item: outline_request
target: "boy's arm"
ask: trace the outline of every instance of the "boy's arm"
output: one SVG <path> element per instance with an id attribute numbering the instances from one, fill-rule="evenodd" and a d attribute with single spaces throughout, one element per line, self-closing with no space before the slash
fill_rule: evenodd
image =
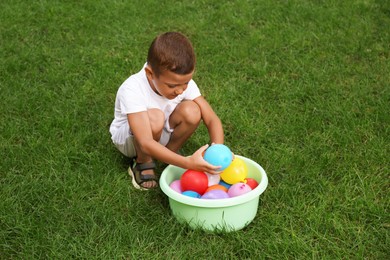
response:
<path id="1" fill-rule="evenodd" d="M 222 125 L 221 121 L 212 108 L 209 103 L 205 100 L 203 96 L 200 96 L 193 100 L 197 103 L 201 110 L 201 114 L 203 121 L 205 124 L 208 130 L 210 138 L 211 143 L 222 144 L 224 143 L 224 134 Z"/>
<path id="2" fill-rule="evenodd" d="M 205 171 L 211 173 L 218 173 L 219 168 L 212 165 L 203 160 L 202 153 L 207 149 L 207 145 L 203 146 L 199 149 L 190 157 L 185 157 L 173 152 L 153 139 L 152 132 L 147 112 L 139 112 L 137 113 L 132 113 L 127 115 L 129 124 L 135 139 L 136 139 L 139 146 L 140 146 L 141 150 L 150 155 L 151 157 L 169 164 L 172 164 L 185 169 L 192 169 L 201 171 Z"/>

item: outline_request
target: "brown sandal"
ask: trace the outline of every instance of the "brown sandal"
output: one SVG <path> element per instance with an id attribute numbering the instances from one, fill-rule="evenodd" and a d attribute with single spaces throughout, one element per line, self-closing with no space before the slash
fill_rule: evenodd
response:
<path id="1" fill-rule="evenodd" d="M 145 170 L 153 169 L 153 171 L 156 167 L 155 163 L 152 161 L 153 162 L 141 163 L 134 162 L 134 163 L 133 167 L 129 167 L 129 173 L 132 178 L 132 182 L 133 186 L 137 189 L 144 190 L 148 190 L 158 188 L 158 181 L 157 177 L 153 174 L 147 174 L 143 175 L 142 172 Z M 155 186 L 148 188 L 141 185 L 146 182 L 151 182 L 149 181 L 153 181 L 157 184 Z"/>

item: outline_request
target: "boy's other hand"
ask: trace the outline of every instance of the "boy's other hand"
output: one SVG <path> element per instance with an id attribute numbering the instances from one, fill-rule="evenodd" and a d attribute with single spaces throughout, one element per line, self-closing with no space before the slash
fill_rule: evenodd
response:
<path id="1" fill-rule="evenodd" d="M 219 170 L 222 166 L 215 166 L 209 163 L 203 159 L 203 155 L 205 151 L 209 146 L 208 143 L 197 150 L 193 155 L 189 157 L 190 161 L 191 169 L 206 172 L 212 174 L 219 174 L 222 172 Z"/>

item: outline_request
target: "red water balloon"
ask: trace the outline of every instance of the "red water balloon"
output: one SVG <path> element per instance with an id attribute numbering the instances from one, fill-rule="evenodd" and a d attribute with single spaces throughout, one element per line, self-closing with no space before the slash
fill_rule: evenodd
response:
<path id="1" fill-rule="evenodd" d="M 246 184 L 248 184 L 252 189 L 252 190 L 256 188 L 258 185 L 258 183 L 255 179 L 251 178 L 246 178 L 245 181 L 246 179 Z"/>
<path id="2" fill-rule="evenodd" d="M 192 170 L 188 170 L 183 173 L 183 174 L 180 179 L 180 182 L 182 191 L 187 191 L 189 190 L 194 191 L 200 194 L 201 195 L 203 195 L 208 187 L 208 179 L 207 175 L 203 172 Z"/>

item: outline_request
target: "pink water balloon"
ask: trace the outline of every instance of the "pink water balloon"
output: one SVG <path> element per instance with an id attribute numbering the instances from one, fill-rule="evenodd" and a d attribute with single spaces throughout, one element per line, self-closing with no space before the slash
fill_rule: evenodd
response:
<path id="1" fill-rule="evenodd" d="M 176 180 L 174 181 L 170 184 L 170 188 L 171 188 L 177 192 L 180 193 L 182 193 L 181 185 L 180 180 Z"/>
<path id="2" fill-rule="evenodd" d="M 219 183 L 221 178 L 219 174 L 211 174 L 206 172 L 206 174 L 208 178 L 208 185 L 209 187 L 215 185 Z"/>
<path id="3" fill-rule="evenodd" d="M 234 197 L 242 195 L 251 191 L 252 190 L 250 186 L 248 184 L 242 183 L 236 183 L 231 186 L 228 191 L 228 195 L 231 197 Z"/>

